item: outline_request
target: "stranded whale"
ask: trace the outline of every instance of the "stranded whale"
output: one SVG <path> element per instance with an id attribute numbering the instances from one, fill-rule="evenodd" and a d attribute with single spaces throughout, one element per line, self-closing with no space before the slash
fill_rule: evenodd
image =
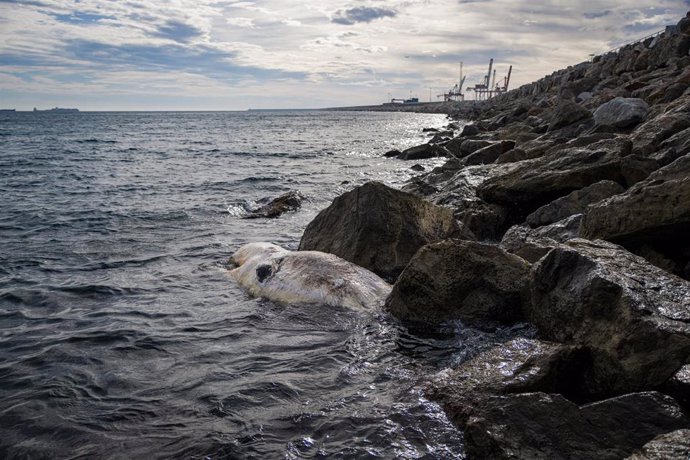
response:
<path id="1" fill-rule="evenodd" d="M 314 251 L 290 251 L 270 243 L 250 243 L 243 246 L 232 255 L 230 262 L 238 266 L 230 271 L 230 275 L 253 296 L 258 296 L 282 303 L 316 303 L 353 308 L 373 308 L 381 305 L 391 290 L 391 286 L 372 272 L 331 254 Z"/>

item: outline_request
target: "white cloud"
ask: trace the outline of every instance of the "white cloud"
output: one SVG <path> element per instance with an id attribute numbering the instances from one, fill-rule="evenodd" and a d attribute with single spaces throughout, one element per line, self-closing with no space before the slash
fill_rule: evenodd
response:
<path id="1" fill-rule="evenodd" d="M 457 80 L 458 62 L 463 61 L 468 84 L 474 84 L 485 73 L 489 58 L 495 58 L 499 76 L 513 64 L 513 86 L 533 80 L 561 68 L 676 22 L 689 8 L 684 0 L 660 0 L 653 6 L 638 0 L 543 1 L 538 3 L 515 0 L 435 0 L 398 2 L 389 0 L 340 2 L 324 0 L 315 5 L 295 0 L 236 1 L 226 0 L 170 0 L 164 6 L 153 0 L 108 1 L 104 0 L 0 2 L 0 70 L 6 78 L 0 84 L 4 99 L 37 90 L 39 84 L 46 85 L 42 91 L 70 94 L 82 87 L 87 94 L 131 94 L 136 92 L 174 95 L 182 90 L 202 99 L 204 91 L 242 96 L 250 91 L 280 100 L 303 100 L 302 106 L 310 106 L 309 100 L 328 101 L 328 105 L 374 103 L 382 101 L 388 93 L 428 95 L 428 88 L 447 89 Z M 296 97 L 279 99 L 287 88 Z"/>

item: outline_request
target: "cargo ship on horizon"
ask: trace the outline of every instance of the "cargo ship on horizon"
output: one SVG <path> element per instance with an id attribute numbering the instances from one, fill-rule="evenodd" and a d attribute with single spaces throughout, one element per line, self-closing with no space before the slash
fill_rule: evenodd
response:
<path id="1" fill-rule="evenodd" d="M 32 112 L 53 112 L 66 113 L 70 113 L 79 112 L 79 110 L 75 108 L 63 108 L 55 107 L 51 109 L 43 110 L 38 110 L 38 109 L 34 107 Z"/>

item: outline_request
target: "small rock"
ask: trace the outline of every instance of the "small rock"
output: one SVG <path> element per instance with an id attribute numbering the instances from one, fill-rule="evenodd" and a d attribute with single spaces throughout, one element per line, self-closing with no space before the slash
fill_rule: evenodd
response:
<path id="1" fill-rule="evenodd" d="M 425 167 L 419 164 L 416 164 L 410 167 L 411 170 L 420 172 L 425 171 Z"/>
<path id="2" fill-rule="evenodd" d="M 297 210 L 301 205 L 303 198 L 299 191 L 290 191 L 274 199 L 273 200 L 257 209 L 253 210 L 243 217 L 247 219 L 260 218 L 274 218 L 279 216 L 285 212 Z"/>
<path id="3" fill-rule="evenodd" d="M 406 149 L 398 156 L 399 159 L 404 160 L 417 160 L 438 157 L 449 156 L 446 149 L 437 145 L 427 143 Z"/>
<path id="4" fill-rule="evenodd" d="M 470 165 L 487 164 L 492 163 L 498 159 L 503 154 L 509 151 L 515 147 L 515 141 L 509 140 L 504 140 L 486 146 L 477 150 L 473 153 L 465 158 L 465 164 L 469 166 Z"/>
<path id="5" fill-rule="evenodd" d="M 388 158 L 395 157 L 399 157 L 402 152 L 400 150 L 394 149 L 393 150 L 387 151 L 383 156 Z"/>

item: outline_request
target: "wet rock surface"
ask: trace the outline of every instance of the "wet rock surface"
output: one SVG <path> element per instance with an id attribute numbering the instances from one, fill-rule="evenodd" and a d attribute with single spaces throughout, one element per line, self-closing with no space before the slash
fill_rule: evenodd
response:
<path id="1" fill-rule="evenodd" d="M 514 323 L 522 317 L 522 310 L 530 266 L 522 259 L 506 252 L 497 246 L 462 240 L 447 240 L 422 247 L 411 260 L 396 282 L 386 302 L 385 308 L 398 318 L 415 323 L 436 323 L 457 319 L 474 326 L 485 327 Z"/>
<path id="2" fill-rule="evenodd" d="M 688 420 L 672 398 L 655 392 L 633 393 L 589 404 L 578 406 L 561 395 L 537 392 L 492 397 L 479 412 L 468 420 L 465 431 L 465 437 L 469 458 L 504 459 L 621 459 L 631 454 L 656 436 L 687 426 Z"/>
<path id="3" fill-rule="evenodd" d="M 657 436 L 651 441 L 644 445 L 644 447 L 629 457 L 628 460 L 687 460 L 690 456 L 690 430 L 686 429 L 681 429 Z"/>

